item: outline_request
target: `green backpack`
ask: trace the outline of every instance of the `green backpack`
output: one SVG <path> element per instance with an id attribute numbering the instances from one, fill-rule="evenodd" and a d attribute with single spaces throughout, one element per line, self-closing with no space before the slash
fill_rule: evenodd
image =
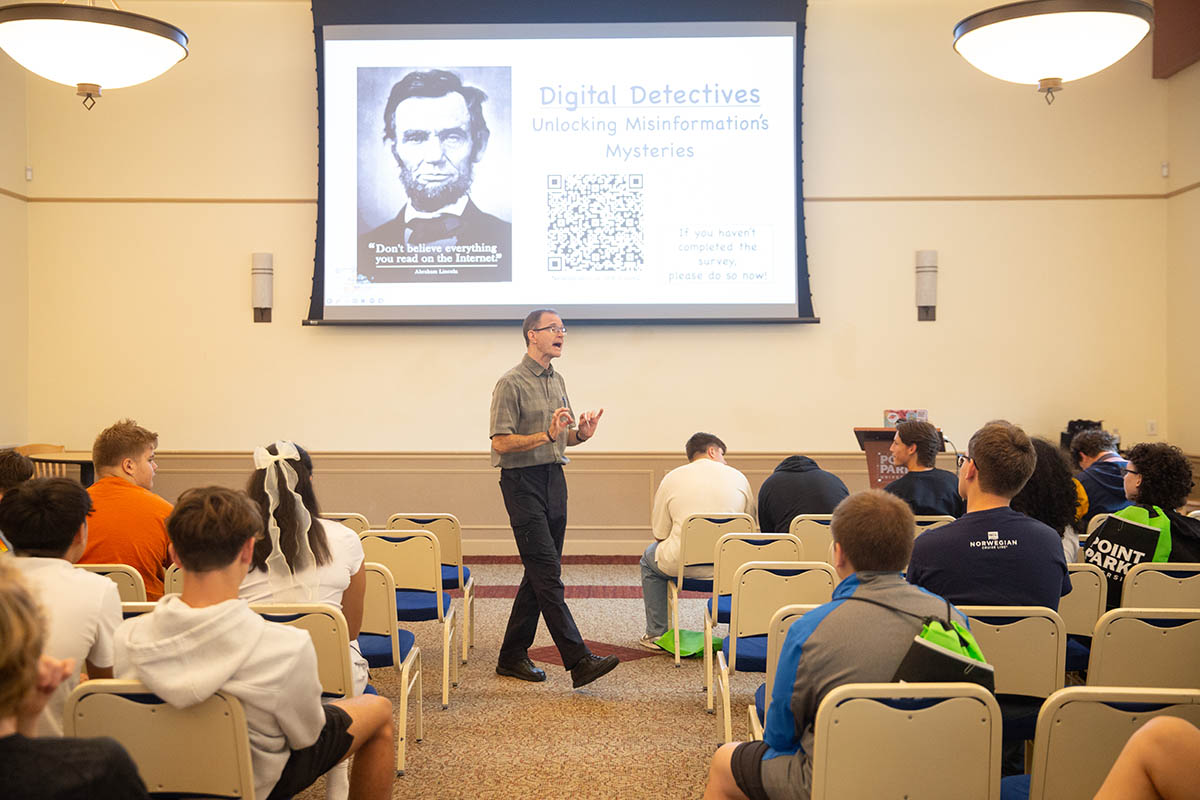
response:
<path id="1" fill-rule="evenodd" d="M 923 616 L 877 601 L 862 597 L 852 596 L 846 599 L 870 603 L 895 612 L 921 620 L 923 624 L 892 678 L 895 682 L 972 682 L 994 692 L 994 668 L 987 663 L 979 646 L 968 628 L 953 618 L 949 601 L 946 601 L 946 617 Z"/>

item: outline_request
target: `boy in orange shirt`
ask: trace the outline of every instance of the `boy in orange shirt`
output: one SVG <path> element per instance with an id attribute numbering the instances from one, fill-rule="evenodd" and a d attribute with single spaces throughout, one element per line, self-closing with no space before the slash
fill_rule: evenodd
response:
<path id="1" fill-rule="evenodd" d="M 87 489 L 93 501 L 93 511 L 88 521 L 88 545 L 78 563 L 119 563 L 134 567 L 143 576 L 148 600 L 155 601 L 162 598 L 164 569 L 171 564 L 165 521 L 172 510 L 172 505 L 151 491 L 156 470 L 155 455 L 159 437 L 128 418 L 114 424 L 100 433 L 93 446 L 93 460 L 98 480 Z"/>

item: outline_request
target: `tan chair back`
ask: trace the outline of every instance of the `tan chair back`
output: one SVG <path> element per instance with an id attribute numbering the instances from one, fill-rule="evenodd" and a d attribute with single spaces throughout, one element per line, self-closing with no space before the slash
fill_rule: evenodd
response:
<path id="1" fill-rule="evenodd" d="M 1103 513 L 1095 515 L 1088 524 L 1085 538 L 1090 537 L 1107 519 L 1111 515 L 1107 513 Z"/>
<path id="2" fill-rule="evenodd" d="M 130 601 L 121 603 L 122 614 L 122 618 L 126 619 L 153 611 L 157 603 L 153 602 Z"/>
<path id="3" fill-rule="evenodd" d="M 1029 800 L 1092 800 L 1129 737 L 1148 720 L 1163 715 L 1180 717 L 1200 727 L 1200 691 L 1190 690 L 1071 686 L 1060 690 L 1050 696 L 1039 713 L 1031 760 Z M 1138 704 L 1136 710 L 1119 707 L 1126 704 Z"/>
<path id="4" fill-rule="evenodd" d="M 386 566 L 391 573 L 397 589 L 403 589 L 436 592 L 440 621 L 442 605 L 441 557 L 439 543 L 436 535 L 426 530 L 382 531 L 375 530 L 360 536 L 366 561 L 375 562 Z"/>
<path id="5" fill-rule="evenodd" d="M 164 594 L 180 594 L 183 592 L 184 576 L 180 567 L 176 564 L 171 564 L 166 570 L 164 574 Z"/>
<path id="6" fill-rule="evenodd" d="M 97 563 L 85 564 L 79 563 L 75 567 L 105 576 L 117 584 L 119 596 L 122 602 L 145 602 L 147 598 L 143 576 L 133 567 L 123 564 L 113 564 Z"/>
<path id="7" fill-rule="evenodd" d="M 986 689 L 971 683 L 885 683 L 876 684 L 847 684 L 831 690 L 822 701 L 816 715 L 811 800 L 884 797 L 969 798 L 996 800 L 1000 797 L 1001 713 L 995 698 Z M 907 698 L 941 698 L 941 702 L 914 711 L 883 702 Z"/>
<path id="8" fill-rule="evenodd" d="M 816 608 L 820 604 L 789 604 L 778 609 L 770 620 L 767 635 L 766 690 L 764 708 L 764 715 L 770 704 L 772 687 L 774 686 L 776 671 L 783 644 L 793 623 L 800 619 L 804 614 Z"/>
<path id="9" fill-rule="evenodd" d="M 454 515 L 446 513 L 398 513 L 390 516 L 387 522 L 387 530 L 426 530 L 431 532 L 437 537 L 443 564 L 458 567 L 459 588 L 464 584 L 461 525 Z"/>
<path id="10" fill-rule="evenodd" d="M 1127 573 L 1123 585 L 1121 606 L 1128 608 L 1200 608 L 1200 563 L 1142 563 L 1134 565 Z"/>
<path id="11" fill-rule="evenodd" d="M 755 531 L 755 523 L 750 515 L 742 513 L 707 513 L 689 515 L 681 525 L 680 557 L 677 578 L 681 586 L 686 566 L 709 564 L 714 555 L 717 540 L 723 535 L 729 533 L 749 533 Z"/>
<path id="12" fill-rule="evenodd" d="M 252 603 L 250 608 L 268 620 L 302 629 L 309 633 L 316 651 L 318 672 L 323 694 L 327 698 L 353 697 L 354 683 L 350 659 L 348 626 L 342 612 L 333 606 L 321 603 Z"/>
<path id="13" fill-rule="evenodd" d="M 327 512 L 320 514 L 321 518 L 333 520 L 342 523 L 352 530 L 357 534 L 361 534 L 370 529 L 370 525 L 367 519 L 364 515 L 353 512 Z"/>
<path id="14" fill-rule="evenodd" d="M 95 679 L 81 683 L 68 697 L 64 712 L 64 734 L 69 737 L 90 738 L 108 736 L 118 741 L 130 755 L 149 792 L 205 795 L 254 800 L 254 779 L 246 721 L 242 706 L 236 697 L 220 691 L 201 703 L 180 710 L 162 702 L 146 702 L 147 696 L 154 697 L 148 688 L 138 681 Z"/>
<path id="15" fill-rule="evenodd" d="M 29 443 L 31 444 L 22 445 L 15 448 L 16 452 L 26 456 L 48 453 L 58 453 L 65 452 L 65 446 L 45 443 Z"/>
<path id="16" fill-rule="evenodd" d="M 1072 587 L 1072 591 L 1060 599 L 1058 612 L 1064 623 L 1068 634 L 1091 636 L 1098 620 L 1105 610 L 1107 590 L 1107 578 L 1101 569 L 1093 564 L 1069 563 L 1068 572 Z"/>
<path id="17" fill-rule="evenodd" d="M 1092 641 L 1088 671 L 1088 686 L 1103 686 L 1200 689 L 1200 613 L 1200 609 L 1172 609 L 1118 608 L 1104 614 L 1097 623 Z M 1156 619 L 1169 621 L 1167 627 L 1155 624 Z"/>
<path id="18" fill-rule="evenodd" d="M 365 562 L 363 567 L 366 584 L 364 596 L 364 606 L 360 631 L 364 633 L 391 636 L 393 640 L 393 664 L 397 666 L 400 662 L 394 634 L 398 627 L 398 622 L 395 595 L 396 588 L 394 579 L 389 569 L 381 563 Z"/>
<path id="19" fill-rule="evenodd" d="M 718 539 L 714 552 L 714 595 L 728 595 L 732 593 L 737 569 L 750 561 L 804 561 L 803 546 L 798 538 L 790 534 L 774 533 L 733 533 L 723 535 Z"/>
<path id="20" fill-rule="evenodd" d="M 916 536 L 928 530 L 931 530 L 955 521 L 955 517 L 948 515 L 915 515 L 914 518 L 916 529 Z"/>
<path id="21" fill-rule="evenodd" d="M 732 595 L 730 624 L 731 644 L 731 666 L 735 663 L 734 652 L 736 637 L 767 635 L 771 620 L 778 609 L 788 604 L 820 604 L 830 601 L 838 579 L 832 567 L 826 562 L 774 562 L 757 561 L 744 564 L 736 571 Z"/>
<path id="22" fill-rule="evenodd" d="M 832 563 L 833 541 L 830 526 L 832 515 L 824 515 L 810 514 L 795 516 L 789 526 L 789 533 L 797 536 L 803 544 L 806 557 L 811 560 L 823 559 Z"/>
<path id="23" fill-rule="evenodd" d="M 957 608 L 970 618 L 970 628 L 987 662 L 995 668 L 995 693 L 1040 697 L 1047 697 L 1063 686 L 1065 675 L 1066 630 L 1062 619 L 1053 609 L 1033 606 L 974 606 L 964 605 Z"/>

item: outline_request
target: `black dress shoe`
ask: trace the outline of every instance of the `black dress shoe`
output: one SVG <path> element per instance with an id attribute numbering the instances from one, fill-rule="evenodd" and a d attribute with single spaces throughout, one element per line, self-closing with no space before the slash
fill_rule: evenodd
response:
<path id="1" fill-rule="evenodd" d="M 616 655 L 600 656 L 589 653 L 571 669 L 573 688 L 579 688 L 603 676 L 618 666 L 619 660 Z"/>
<path id="2" fill-rule="evenodd" d="M 539 682 L 547 680 L 545 671 L 535 666 L 529 658 L 525 658 L 513 665 L 498 664 L 495 672 L 499 675 L 512 677 L 531 682 Z"/>

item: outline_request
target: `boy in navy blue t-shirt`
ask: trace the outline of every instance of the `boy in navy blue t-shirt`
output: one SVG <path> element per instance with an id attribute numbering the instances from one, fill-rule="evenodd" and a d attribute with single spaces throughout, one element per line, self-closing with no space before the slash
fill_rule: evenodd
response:
<path id="1" fill-rule="evenodd" d="M 957 604 L 1045 606 L 1057 610 L 1060 597 L 1068 593 L 1071 587 L 1060 537 L 1052 528 L 1009 508 L 1009 503 L 1033 473 L 1037 457 L 1031 441 L 1021 428 L 1004 421 L 990 422 L 972 436 L 966 456 L 960 456 L 958 475 L 960 493 L 966 498 L 967 513 L 960 519 L 921 534 L 915 542 L 906 579 Z"/>

